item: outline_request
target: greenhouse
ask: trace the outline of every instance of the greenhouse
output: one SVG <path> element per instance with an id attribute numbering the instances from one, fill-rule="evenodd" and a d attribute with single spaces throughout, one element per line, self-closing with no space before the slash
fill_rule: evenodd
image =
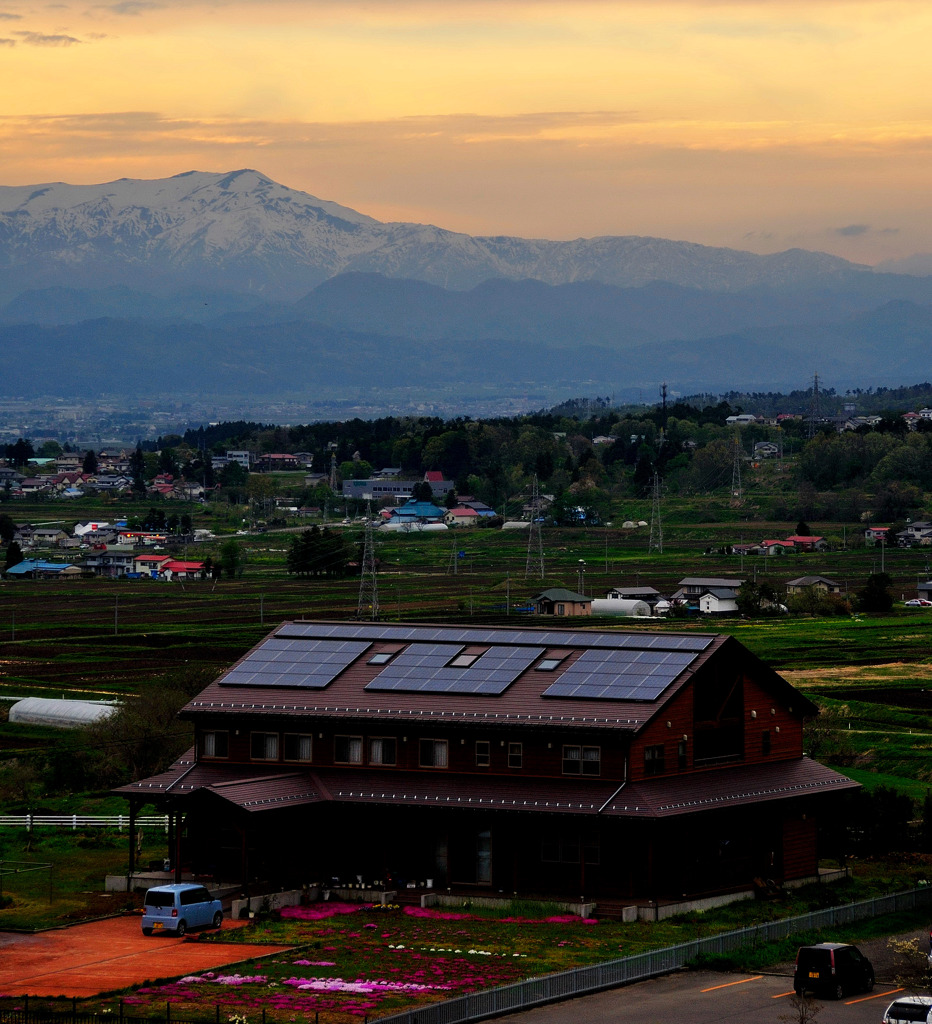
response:
<path id="1" fill-rule="evenodd" d="M 74 728 L 85 726 L 110 716 L 117 710 L 118 705 L 104 702 L 47 698 L 42 697 L 28 697 L 18 701 L 9 709 L 9 722 L 33 724 L 59 728 Z"/>

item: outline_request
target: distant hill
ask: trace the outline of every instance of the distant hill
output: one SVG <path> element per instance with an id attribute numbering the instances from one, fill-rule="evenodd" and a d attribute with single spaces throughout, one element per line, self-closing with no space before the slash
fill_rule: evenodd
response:
<path id="1" fill-rule="evenodd" d="M 382 223 L 346 207 L 286 188 L 253 170 L 221 174 L 191 172 L 166 179 L 79 186 L 56 184 L 0 188 L 0 330 L 6 386 L 25 394 L 48 393 L 50 380 L 65 394 L 134 390 L 140 373 L 156 368 L 185 391 L 278 395 L 320 387 L 407 386 L 429 392 L 435 385 L 494 388 L 526 381 L 565 382 L 569 390 L 595 380 L 599 392 L 671 382 L 684 391 L 797 387 L 815 371 L 838 386 L 865 387 L 927 377 L 932 328 L 932 276 L 875 271 L 822 253 L 793 250 L 768 256 L 655 238 L 607 237 L 569 241 L 470 236 L 427 225 Z"/>

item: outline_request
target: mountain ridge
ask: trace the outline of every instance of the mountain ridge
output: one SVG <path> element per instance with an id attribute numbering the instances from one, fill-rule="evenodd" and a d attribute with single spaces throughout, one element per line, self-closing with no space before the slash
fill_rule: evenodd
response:
<path id="1" fill-rule="evenodd" d="M 257 170 L 243 169 L 231 172 L 190 171 L 164 179 L 122 179 L 97 185 L 46 184 L 0 187 L 0 265 L 6 279 L 0 297 L 6 301 L 27 287 L 124 285 L 162 292 L 187 284 L 215 291 L 230 287 L 263 297 L 293 301 L 329 277 L 355 271 L 426 281 L 454 291 L 470 288 L 489 278 L 536 279 L 552 285 L 590 279 L 629 288 L 660 280 L 709 290 L 730 291 L 765 284 L 781 288 L 806 287 L 871 274 L 870 268 L 827 254 L 795 249 L 763 256 L 741 250 L 642 236 L 602 236 L 562 241 L 501 236 L 472 236 L 425 224 L 381 222 L 336 203 L 282 186 Z"/>

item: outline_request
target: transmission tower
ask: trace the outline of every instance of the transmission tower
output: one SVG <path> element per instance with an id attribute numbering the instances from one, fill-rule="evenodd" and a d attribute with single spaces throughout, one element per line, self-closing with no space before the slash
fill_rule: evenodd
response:
<path id="1" fill-rule="evenodd" d="M 374 540 L 374 533 L 371 515 L 371 505 L 367 503 L 364 549 L 362 561 L 360 587 L 356 619 L 368 619 L 379 621 L 379 603 Z"/>
<path id="2" fill-rule="evenodd" d="M 540 500 L 538 479 L 536 474 L 533 479 L 530 513 L 530 521 L 527 554 L 525 578 L 535 576 L 543 580 L 545 576 L 545 572 L 540 519 Z"/>
<path id="3" fill-rule="evenodd" d="M 742 501 L 741 464 L 743 452 L 739 436 L 736 432 L 733 441 L 734 445 L 733 462 L 732 487 L 731 486 L 733 500 L 738 502 Z"/>
<path id="4" fill-rule="evenodd" d="M 808 439 L 812 439 L 819 428 L 822 417 L 820 405 L 820 400 L 819 377 L 818 373 L 814 373 L 811 391 L 807 428 L 807 435 Z"/>
<path id="5" fill-rule="evenodd" d="M 649 542 L 649 552 L 663 553 L 663 538 L 661 512 L 661 481 L 659 475 L 655 472 L 653 477 L 652 502 Z"/>
<path id="6" fill-rule="evenodd" d="M 459 553 L 457 540 L 454 538 L 448 569 L 448 574 L 453 575 L 458 575 L 458 571 Z"/>
<path id="7" fill-rule="evenodd" d="M 336 491 L 337 468 L 336 455 L 333 451 L 331 455 L 330 467 L 329 484 L 332 491 Z"/>

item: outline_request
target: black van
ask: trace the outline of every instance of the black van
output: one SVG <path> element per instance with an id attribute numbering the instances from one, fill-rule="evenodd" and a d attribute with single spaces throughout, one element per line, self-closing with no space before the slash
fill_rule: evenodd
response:
<path id="1" fill-rule="evenodd" d="M 794 991 L 801 996 L 808 990 L 827 997 L 841 999 L 845 994 L 873 990 L 875 978 L 873 967 L 868 959 L 854 945 L 837 943 L 822 943 L 815 945 L 800 947 L 797 953 L 794 977 Z"/>

